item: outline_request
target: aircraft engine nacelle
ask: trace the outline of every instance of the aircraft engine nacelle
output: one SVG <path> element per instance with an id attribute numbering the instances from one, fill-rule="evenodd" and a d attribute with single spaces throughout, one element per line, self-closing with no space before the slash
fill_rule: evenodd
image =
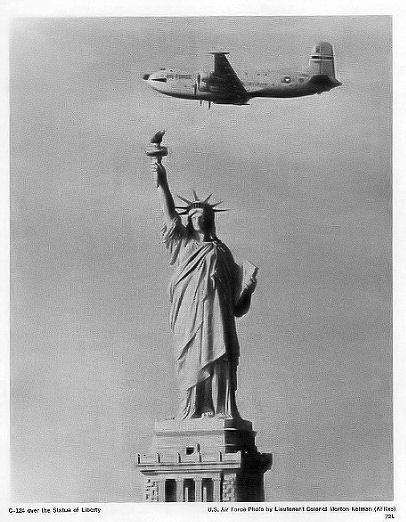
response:
<path id="1" fill-rule="evenodd" d="M 210 90 L 209 87 L 211 77 L 211 73 L 202 72 L 204 73 L 198 73 L 196 79 L 197 87 L 199 91 L 206 92 Z"/>

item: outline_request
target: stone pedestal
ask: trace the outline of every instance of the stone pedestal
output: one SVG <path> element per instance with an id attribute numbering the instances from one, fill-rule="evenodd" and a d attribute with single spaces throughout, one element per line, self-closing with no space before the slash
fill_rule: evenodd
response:
<path id="1" fill-rule="evenodd" d="M 136 464 L 145 478 L 144 500 L 148 502 L 202 502 L 264 501 L 263 476 L 266 470 L 270 469 L 272 464 L 272 455 L 259 453 L 255 445 L 255 433 L 250 422 L 242 419 L 230 419 L 214 417 L 179 421 L 171 420 L 156 422 L 151 450 L 147 455 L 138 454 Z"/>

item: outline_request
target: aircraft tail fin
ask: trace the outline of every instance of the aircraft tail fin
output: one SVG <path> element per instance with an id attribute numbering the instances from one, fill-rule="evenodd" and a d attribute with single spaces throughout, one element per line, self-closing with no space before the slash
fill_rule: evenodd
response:
<path id="1" fill-rule="evenodd" d="M 326 76 L 332 80 L 335 80 L 335 74 L 334 59 L 333 48 L 331 44 L 327 42 L 321 42 L 313 47 L 310 58 L 308 70 L 309 74 L 313 76 Z"/>

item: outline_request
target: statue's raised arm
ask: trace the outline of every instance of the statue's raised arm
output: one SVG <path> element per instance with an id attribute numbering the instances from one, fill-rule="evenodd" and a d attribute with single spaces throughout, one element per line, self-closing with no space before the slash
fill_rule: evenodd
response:
<path id="1" fill-rule="evenodd" d="M 174 200 L 168 184 L 167 178 L 166 171 L 165 167 L 160 163 L 157 162 L 152 164 L 152 170 L 156 186 L 160 194 L 162 206 L 164 217 L 165 222 L 168 224 L 175 218 L 178 216 L 175 206 Z"/>
<path id="2" fill-rule="evenodd" d="M 162 157 L 168 155 L 167 147 L 161 145 L 162 139 L 165 131 L 159 131 L 150 139 L 150 145 L 145 153 L 152 158 L 152 165 L 151 167 L 154 179 L 155 185 L 160 193 L 165 222 L 168 224 L 179 215 L 176 211 L 174 200 L 168 185 L 166 170 L 162 163 Z"/>

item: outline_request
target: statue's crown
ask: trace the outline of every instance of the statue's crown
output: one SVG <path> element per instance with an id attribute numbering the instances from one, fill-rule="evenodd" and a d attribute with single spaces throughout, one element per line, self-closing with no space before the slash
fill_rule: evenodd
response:
<path id="1" fill-rule="evenodd" d="M 193 195 L 194 199 L 195 200 L 191 201 L 179 195 L 177 197 L 187 204 L 187 206 L 176 206 L 177 209 L 180 209 L 179 215 L 184 215 L 188 214 L 191 210 L 196 209 L 209 209 L 213 212 L 224 212 L 230 209 L 220 209 L 214 208 L 219 205 L 223 202 L 221 201 L 214 204 L 210 204 L 209 201 L 212 195 L 212 193 L 203 200 L 200 199 L 193 189 Z"/>

